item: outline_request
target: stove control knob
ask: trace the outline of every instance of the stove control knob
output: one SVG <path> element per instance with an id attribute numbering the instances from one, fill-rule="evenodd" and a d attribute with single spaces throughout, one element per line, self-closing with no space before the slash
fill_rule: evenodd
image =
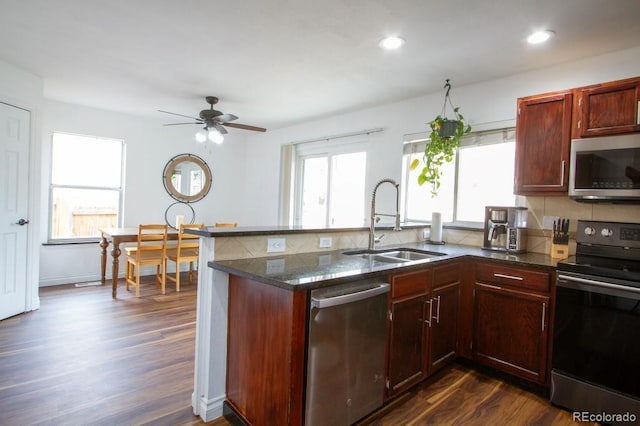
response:
<path id="1" fill-rule="evenodd" d="M 607 228 L 603 228 L 601 232 L 601 235 L 606 238 L 611 236 L 613 235 L 613 231 L 611 229 Z"/>
<path id="2" fill-rule="evenodd" d="M 592 227 L 586 227 L 584 230 L 584 234 L 588 236 L 593 236 L 596 232 L 596 230 Z"/>

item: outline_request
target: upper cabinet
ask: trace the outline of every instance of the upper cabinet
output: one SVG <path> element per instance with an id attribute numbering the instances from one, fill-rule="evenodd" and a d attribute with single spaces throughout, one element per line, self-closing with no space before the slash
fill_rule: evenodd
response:
<path id="1" fill-rule="evenodd" d="M 574 139 L 588 137 L 640 132 L 640 77 L 634 78 L 574 89 L 574 116 L 572 134 Z"/>
<path id="2" fill-rule="evenodd" d="M 515 173 L 514 184 L 514 193 L 520 195 L 567 195 L 571 139 L 640 132 L 640 77 L 626 79 L 568 90 L 519 98 L 517 103 Z"/>
<path id="3" fill-rule="evenodd" d="M 546 195 L 567 193 L 569 151 L 571 135 L 571 125 L 572 91 L 565 91 L 527 97 L 518 99 L 516 130 L 516 153 L 514 193 L 522 195 L 546 194 Z"/>

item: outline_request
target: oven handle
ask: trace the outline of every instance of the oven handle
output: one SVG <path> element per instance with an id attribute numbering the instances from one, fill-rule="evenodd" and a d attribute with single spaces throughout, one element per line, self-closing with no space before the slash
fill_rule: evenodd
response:
<path id="1" fill-rule="evenodd" d="M 558 286 L 579 289 L 591 289 L 596 292 L 600 289 L 606 291 L 606 290 L 625 293 L 636 299 L 640 298 L 640 288 L 629 286 L 595 280 L 574 276 L 572 275 L 558 274 L 557 281 Z"/>

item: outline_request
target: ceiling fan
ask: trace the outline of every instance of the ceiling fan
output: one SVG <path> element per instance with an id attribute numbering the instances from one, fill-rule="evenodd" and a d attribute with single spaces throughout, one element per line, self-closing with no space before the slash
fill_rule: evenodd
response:
<path id="1" fill-rule="evenodd" d="M 224 114 L 220 111 L 214 109 L 213 106 L 220 100 L 214 96 L 207 96 L 205 99 L 211 108 L 200 111 L 199 118 L 194 117 L 162 110 L 157 110 L 160 112 L 188 118 L 195 120 L 194 122 L 177 123 L 165 124 L 165 126 L 192 124 L 204 125 L 202 130 L 196 134 L 196 138 L 199 142 L 203 142 L 208 138 L 214 142 L 221 143 L 223 139 L 223 135 L 228 133 L 224 126 L 260 132 L 266 132 L 265 128 L 232 122 L 239 118 L 232 114 Z"/>

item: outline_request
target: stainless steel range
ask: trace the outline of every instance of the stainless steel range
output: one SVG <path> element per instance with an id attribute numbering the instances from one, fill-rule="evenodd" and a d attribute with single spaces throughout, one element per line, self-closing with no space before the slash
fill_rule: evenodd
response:
<path id="1" fill-rule="evenodd" d="M 640 224 L 588 221 L 578 221 L 576 238 L 577 244 L 576 255 L 558 263 L 551 386 L 551 402 L 582 414 L 591 413 L 591 419 L 603 423 L 634 423 L 640 421 Z"/>

